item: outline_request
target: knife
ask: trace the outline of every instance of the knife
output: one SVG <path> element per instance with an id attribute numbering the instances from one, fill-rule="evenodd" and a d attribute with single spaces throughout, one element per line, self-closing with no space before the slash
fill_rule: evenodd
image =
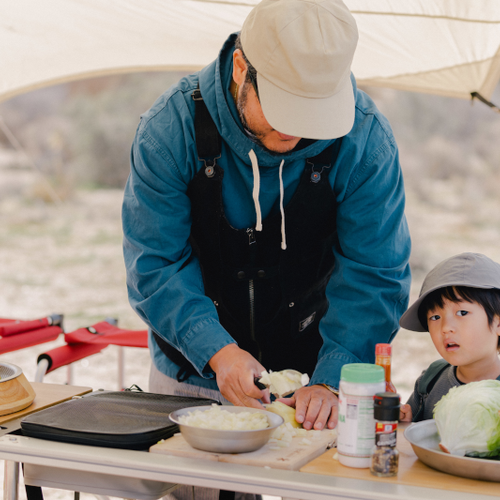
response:
<path id="1" fill-rule="evenodd" d="M 269 388 L 261 382 L 260 383 L 261 377 L 254 377 L 254 383 L 260 390 L 264 390 Z"/>

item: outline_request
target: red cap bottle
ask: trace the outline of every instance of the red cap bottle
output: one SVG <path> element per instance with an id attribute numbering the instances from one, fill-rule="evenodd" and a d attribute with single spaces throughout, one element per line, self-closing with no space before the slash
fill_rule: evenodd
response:
<path id="1" fill-rule="evenodd" d="M 375 364 L 383 367 L 385 371 L 386 391 L 396 393 L 396 389 L 391 380 L 391 355 L 392 349 L 390 344 L 386 343 L 380 343 L 376 344 L 375 357 Z"/>

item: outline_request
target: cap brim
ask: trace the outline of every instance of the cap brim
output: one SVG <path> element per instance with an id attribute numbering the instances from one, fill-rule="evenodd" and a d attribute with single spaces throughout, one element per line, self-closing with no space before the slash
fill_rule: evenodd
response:
<path id="1" fill-rule="evenodd" d="M 418 316 L 418 311 L 421 304 L 425 298 L 432 292 L 438 289 L 450 286 L 465 286 L 473 288 L 480 288 L 489 289 L 496 288 L 493 286 L 476 286 L 469 283 L 460 283 L 455 282 L 447 284 L 441 284 L 428 290 L 417 299 L 407 310 L 401 317 L 399 323 L 401 327 L 411 331 L 424 332 L 428 331 L 421 323 Z"/>
<path id="2" fill-rule="evenodd" d="M 355 104 L 353 87 L 349 77 L 345 81 L 336 94 L 326 98 L 304 98 L 285 91 L 276 86 L 259 73 L 257 73 L 257 78 L 260 102 L 265 118 L 274 129 L 283 134 L 303 138 L 321 140 L 333 139 L 344 136 L 349 133 L 354 124 Z"/>
<path id="3" fill-rule="evenodd" d="M 407 310 L 401 317 L 399 323 L 401 327 L 412 331 L 423 332 L 427 331 L 420 322 L 418 315 L 418 310 L 421 304 L 424 299 L 432 290 L 417 299 Z"/>

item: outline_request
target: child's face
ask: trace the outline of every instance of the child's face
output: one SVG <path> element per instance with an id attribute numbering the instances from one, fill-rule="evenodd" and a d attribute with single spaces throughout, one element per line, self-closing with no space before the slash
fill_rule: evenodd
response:
<path id="1" fill-rule="evenodd" d="M 465 366 L 479 368 L 484 364 L 498 359 L 497 346 L 500 333 L 500 318 L 496 316 L 491 327 L 488 323 L 488 319 L 484 308 L 476 302 L 461 301 L 457 303 L 444 299 L 443 308 L 437 307 L 427 312 L 428 326 L 432 340 L 439 353 L 446 361 L 455 366 Z"/>

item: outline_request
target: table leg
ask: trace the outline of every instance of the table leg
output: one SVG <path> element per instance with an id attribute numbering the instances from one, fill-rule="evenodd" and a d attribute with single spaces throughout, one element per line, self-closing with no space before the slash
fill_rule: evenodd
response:
<path id="1" fill-rule="evenodd" d="M 4 473 L 4 494 L 3 496 L 4 500 L 18 500 L 19 469 L 19 463 L 17 462 L 5 460 Z"/>

